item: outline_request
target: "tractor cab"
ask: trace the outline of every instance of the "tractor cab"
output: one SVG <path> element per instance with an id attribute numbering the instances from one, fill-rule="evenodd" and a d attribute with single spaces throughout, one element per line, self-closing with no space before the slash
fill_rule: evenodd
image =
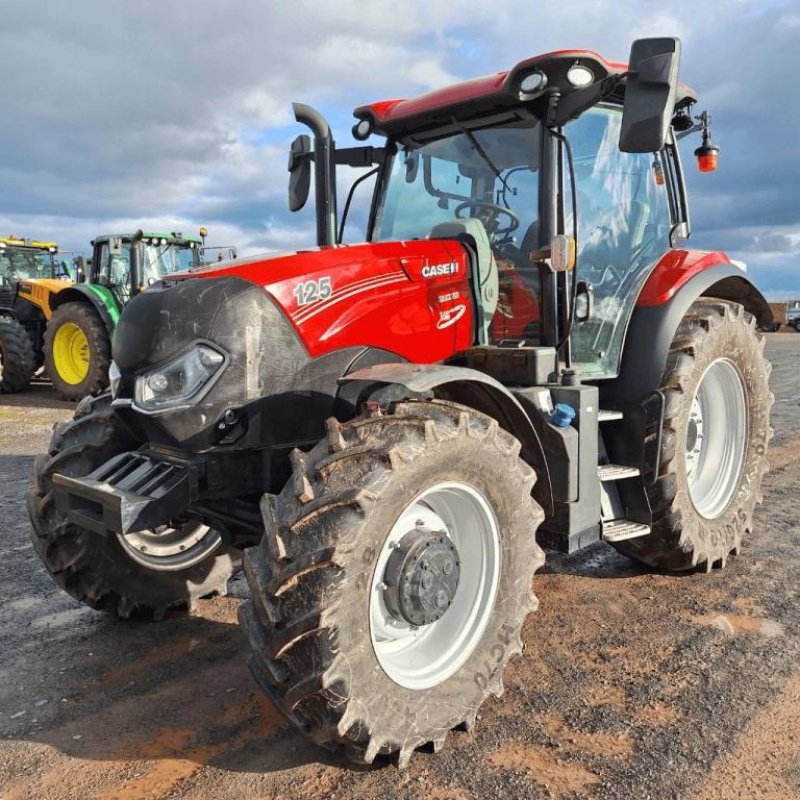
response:
<path id="1" fill-rule="evenodd" d="M 110 288 L 121 307 L 135 294 L 171 274 L 201 266 L 201 238 L 193 236 L 185 236 L 180 233 L 147 233 L 140 231 L 134 234 L 103 235 L 94 239 L 90 278 L 89 282 Z"/>
<path id="2" fill-rule="evenodd" d="M 331 139 L 327 157 L 324 128 L 306 106 L 296 106 L 298 118 L 316 132 L 313 151 L 308 136 L 296 139 L 290 157 L 290 208 L 301 208 L 309 182 L 307 161 L 374 165 L 377 176 L 367 231 L 368 242 L 453 238 L 472 241 L 473 259 L 485 253 L 491 260 L 472 268 L 479 287 L 498 285 L 496 297 L 479 297 L 485 325 L 475 344 L 521 348 L 545 346 L 555 348 L 561 364 L 585 379 L 613 378 L 619 374 L 624 336 L 638 296 L 654 265 L 690 232 L 682 174 L 676 143 L 678 136 L 699 128 L 688 112 L 697 99 L 692 89 L 677 83 L 678 43 L 670 39 L 645 40 L 631 52 L 631 65 L 609 62 L 590 50 L 560 51 L 525 60 L 509 71 L 479 78 L 413 99 L 383 101 L 356 108 L 354 134 L 360 140 L 375 134 L 386 137 L 386 146 L 336 150 Z M 318 221 L 336 214 L 335 190 L 326 191 L 326 169 L 317 166 L 318 243 L 340 243 L 343 224 L 327 238 Z M 707 138 L 707 114 L 703 118 L 704 144 Z"/>
<path id="3" fill-rule="evenodd" d="M 4 295 L 13 294 L 20 280 L 58 279 L 67 277 L 56 259 L 58 248 L 56 243 L 17 238 L 13 236 L 6 238 L 0 238 L 0 304 L 11 299 Z"/>
<path id="4" fill-rule="evenodd" d="M 686 217 L 680 206 L 670 204 L 670 192 L 677 197 L 677 185 L 665 183 L 662 159 L 672 159 L 671 177 L 679 168 L 671 151 L 655 157 L 650 153 L 623 153 L 617 146 L 623 114 L 621 106 L 609 103 L 593 108 L 563 127 L 563 139 L 555 140 L 555 178 L 558 189 L 555 199 L 548 193 L 549 170 L 541 168 L 544 160 L 542 122 L 535 117 L 487 127 L 460 130 L 420 143 L 412 133 L 398 135 L 389 149 L 394 151 L 379 190 L 370 234 L 373 241 L 392 241 L 447 236 L 456 230 L 451 224 L 469 220 L 480 224 L 469 229 L 486 239 L 499 281 L 499 294 L 491 316 L 487 344 L 556 345 L 555 326 L 542 326 L 543 318 L 556 316 L 562 301 L 545 308 L 544 288 L 552 272 L 548 237 L 541 222 L 550 209 L 541 206 L 556 200 L 557 229 L 573 235 L 573 208 L 577 208 L 576 242 L 581 281 L 576 292 L 581 304 L 580 317 L 572 327 L 572 354 L 575 368 L 589 377 L 611 376 L 618 370 L 623 327 L 648 268 L 670 248 L 670 232 Z M 571 169 L 567 160 L 567 146 L 571 151 Z"/>

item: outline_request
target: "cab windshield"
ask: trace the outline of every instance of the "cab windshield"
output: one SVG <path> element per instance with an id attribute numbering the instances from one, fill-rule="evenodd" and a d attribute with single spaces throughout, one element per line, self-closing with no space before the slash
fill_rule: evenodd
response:
<path id="1" fill-rule="evenodd" d="M 142 251 L 142 276 L 144 285 L 154 282 L 169 274 L 184 271 L 200 265 L 200 248 L 189 245 L 172 243 L 164 245 L 144 244 Z"/>
<path id="2" fill-rule="evenodd" d="M 458 219 L 479 220 L 486 232 L 498 273 L 498 294 L 488 333 L 489 342 L 494 344 L 513 339 L 538 343 L 541 337 L 541 274 L 531 255 L 540 248 L 539 207 L 539 164 L 541 157 L 541 128 L 536 120 L 467 132 L 463 131 L 420 146 L 409 145 L 401 147 L 396 154 L 377 210 L 373 241 L 420 239 L 429 235 L 435 226 Z"/>
<path id="3" fill-rule="evenodd" d="M 458 218 L 481 218 L 493 243 L 520 246 L 538 218 L 538 174 L 540 155 L 540 128 L 537 121 L 457 133 L 422 145 L 399 145 L 381 195 L 372 236 L 373 242 L 424 238 L 435 225 Z"/>
<path id="4" fill-rule="evenodd" d="M 54 259 L 53 254 L 46 251 L 18 248 L 0 249 L 0 281 L 7 284 L 13 284 L 22 279 L 30 279 L 51 278 L 55 275 Z"/>

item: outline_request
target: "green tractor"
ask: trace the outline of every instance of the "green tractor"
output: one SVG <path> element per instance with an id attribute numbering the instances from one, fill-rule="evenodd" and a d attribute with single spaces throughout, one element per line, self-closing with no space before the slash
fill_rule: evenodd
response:
<path id="1" fill-rule="evenodd" d="M 0 239 L 0 392 L 8 393 L 21 391 L 27 387 L 33 374 L 43 363 L 43 340 L 46 323 L 50 319 L 52 301 L 62 291 L 70 286 L 72 278 L 65 262 L 57 260 L 58 247 L 54 242 L 38 241 L 10 236 Z"/>
<path id="2" fill-rule="evenodd" d="M 87 395 L 96 395 L 108 386 L 108 372 L 111 356 L 111 339 L 123 307 L 138 293 L 170 274 L 198 267 L 202 264 L 202 239 L 198 236 L 185 236 L 180 233 L 148 233 L 140 232 L 98 236 L 92 243 L 92 255 L 88 265 L 77 262 L 77 273 L 85 275 L 84 282 L 76 283 L 51 299 L 52 315 L 49 319 L 44 336 L 44 360 L 49 377 L 59 395 L 68 400 L 77 400 Z"/>

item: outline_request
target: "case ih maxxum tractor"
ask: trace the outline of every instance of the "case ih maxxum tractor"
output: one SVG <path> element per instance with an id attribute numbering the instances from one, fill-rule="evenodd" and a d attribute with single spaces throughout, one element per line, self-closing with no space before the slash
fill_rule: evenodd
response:
<path id="1" fill-rule="evenodd" d="M 320 744 L 340 746 L 359 761 L 395 753 L 401 766 L 421 744 L 440 748 L 452 727 L 472 725 L 488 694 L 500 695 L 505 665 L 522 650 L 521 627 L 538 603 L 530 588 L 545 546 L 569 553 L 601 540 L 652 568 L 677 571 L 723 566 L 749 532 L 766 464 L 770 408 L 769 367 L 754 325 L 771 319 L 765 299 L 724 253 L 682 249 L 689 223 L 676 137 L 701 129 L 700 167 L 707 170 L 716 158 L 705 117 L 692 117 L 695 94 L 677 81 L 679 42 L 666 38 L 637 41 L 628 65 L 610 63 L 590 51 L 571 50 L 531 58 L 504 72 L 414 98 L 357 108 L 355 136 L 383 135 L 383 146 L 336 149 L 324 118 L 304 105 L 294 109 L 315 137 L 300 136 L 291 147 L 290 205 L 303 206 L 313 166 L 319 247 L 292 254 L 246 258 L 169 277 L 129 301 L 115 330 L 111 393 L 80 402 L 73 421 L 56 428 L 48 455 L 39 458 L 29 506 L 36 549 L 56 581 L 78 600 L 111 613 L 156 615 L 225 587 L 242 554 L 253 597 L 240 609 L 257 681 L 288 720 Z M 334 176 L 337 164 L 374 167 L 375 185 L 366 243 L 340 247 Z"/>

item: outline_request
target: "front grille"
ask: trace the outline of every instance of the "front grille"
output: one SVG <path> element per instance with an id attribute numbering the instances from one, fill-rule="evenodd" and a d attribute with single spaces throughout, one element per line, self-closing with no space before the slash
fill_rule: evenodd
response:
<path id="1" fill-rule="evenodd" d="M 13 302 L 15 293 L 11 287 L 5 286 L 0 286 L 0 308 L 10 308 Z"/>

